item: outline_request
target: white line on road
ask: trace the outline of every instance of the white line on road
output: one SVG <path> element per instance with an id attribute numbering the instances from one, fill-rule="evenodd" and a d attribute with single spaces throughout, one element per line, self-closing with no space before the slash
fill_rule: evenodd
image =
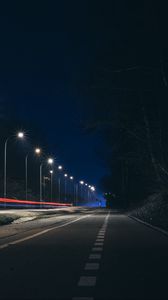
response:
<path id="1" fill-rule="evenodd" d="M 94 276 L 84 276 L 80 277 L 80 279 L 78 285 L 78 286 L 82 287 L 80 286 L 86 287 L 84 286 L 91 287 L 92 287 L 96 285 L 96 277 Z"/>
<path id="2" fill-rule="evenodd" d="M 0 245 L 0 250 L 1 250 L 10 246 L 11 245 L 15 245 L 20 243 L 34 238 L 49 232 L 53 230 L 67 226 L 81 220 L 90 216 L 91 215 L 87 215 L 82 217 L 81 217 L 74 220 L 61 225 L 56 226 L 42 231 L 38 233 L 32 235 L 21 239 L 16 240 L 12 242 L 7 243 L 3 245 Z"/>
<path id="3" fill-rule="evenodd" d="M 99 242 L 98 244 L 97 242 L 93 245 L 97 247 L 98 246 L 103 246 L 105 244 L 103 242 Z"/>
<path id="4" fill-rule="evenodd" d="M 101 254 L 91 254 L 89 257 L 89 259 L 101 259 Z"/>
<path id="5" fill-rule="evenodd" d="M 85 270 L 98 270 L 100 266 L 99 263 L 87 263 L 85 266 Z"/>
<path id="6" fill-rule="evenodd" d="M 103 251 L 103 248 L 101 247 L 94 247 L 96 248 L 92 248 L 92 252 L 95 252 L 98 251 L 96 252 Z"/>
<path id="7" fill-rule="evenodd" d="M 94 298 L 92 297 L 73 297 L 72 300 L 94 300 Z"/>

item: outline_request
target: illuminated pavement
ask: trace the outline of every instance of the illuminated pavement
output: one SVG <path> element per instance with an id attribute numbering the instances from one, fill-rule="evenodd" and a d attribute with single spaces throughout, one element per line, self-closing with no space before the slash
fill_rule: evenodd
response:
<path id="1" fill-rule="evenodd" d="M 63 213 L 54 217 L 41 219 L 35 225 L 35 221 L 16 225 L 18 232 L 6 238 L 0 237 L 0 299 L 72 299 L 76 300 L 107 299 L 121 299 L 125 300 L 130 299 L 168 299 L 167 276 L 168 278 L 168 237 L 133 220 L 126 216 L 108 211 L 104 209 L 80 209 L 71 214 Z"/>

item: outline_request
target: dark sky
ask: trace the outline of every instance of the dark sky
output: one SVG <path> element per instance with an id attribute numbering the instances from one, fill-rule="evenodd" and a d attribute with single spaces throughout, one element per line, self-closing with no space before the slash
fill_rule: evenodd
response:
<path id="1" fill-rule="evenodd" d="M 158 33 L 155 17 L 156 7 L 151 6 L 152 2 L 118 0 L 114 1 L 63 1 L 39 1 L 29 2 L 21 1 L 17 2 L 11 1 L 10 6 L 1 8 L 0 27 L 1 40 L 0 51 L 0 76 L 1 98 L 7 102 L 12 103 L 14 108 L 12 112 L 19 120 L 37 124 L 45 134 L 48 144 L 48 151 L 53 153 L 74 175 L 80 178 L 97 184 L 107 171 L 103 165 L 97 152 L 102 145 L 98 135 L 86 134 L 82 128 L 86 121 L 92 119 L 92 115 L 99 111 L 96 104 L 97 98 L 91 87 L 95 82 L 98 87 L 102 83 L 101 78 L 105 78 L 108 86 L 111 78 L 108 74 L 109 68 L 116 69 L 138 66 L 150 65 L 158 67 L 159 61 L 157 37 Z M 113 84 L 117 87 L 121 83 L 120 77 L 114 77 Z M 111 99 L 111 108 L 115 108 L 116 98 L 114 95 Z M 124 77 L 121 82 L 127 87 L 129 86 L 129 80 Z M 130 81 L 135 80 L 135 73 Z M 101 96 L 98 91 L 97 96 Z"/>
<path id="2" fill-rule="evenodd" d="M 24 124 L 25 120 L 37 123 L 46 136 L 48 144 L 48 151 L 53 153 L 63 165 L 67 166 L 67 171 L 71 172 L 80 179 L 86 180 L 96 185 L 105 171 L 96 154 L 97 149 L 99 146 L 99 140 L 97 137 L 85 134 L 82 129 L 83 123 L 92 113 L 91 97 L 86 96 L 86 92 L 90 78 L 90 72 L 95 64 L 97 51 L 101 46 L 103 33 L 100 18 L 102 19 L 100 7 L 96 13 L 94 2 L 91 6 L 88 1 L 78 2 L 65 1 L 41 2 L 36 1 L 33 5 L 26 5 L 22 2 L 14 3 L 9 7 L 1 11 L 0 27 L 1 32 L 0 63 L 0 76 L 1 98 L 7 102 L 12 103 L 15 109 L 12 113 Z M 31 136 L 31 126 L 30 129 L 30 138 Z"/>

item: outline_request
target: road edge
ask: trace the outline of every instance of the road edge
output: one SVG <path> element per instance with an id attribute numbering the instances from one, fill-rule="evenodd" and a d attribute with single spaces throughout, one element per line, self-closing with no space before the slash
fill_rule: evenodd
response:
<path id="1" fill-rule="evenodd" d="M 145 226 L 149 227 L 150 228 L 163 234 L 168 237 L 168 231 L 162 229 L 156 226 L 152 225 L 151 224 L 144 221 L 136 217 L 129 215 L 128 216 L 128 217 L 144 225 Z"/>

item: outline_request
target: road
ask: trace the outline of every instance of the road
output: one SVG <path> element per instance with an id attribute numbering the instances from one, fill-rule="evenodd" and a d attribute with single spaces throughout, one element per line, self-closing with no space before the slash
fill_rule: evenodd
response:
<path id="1" fill-rule="evenodd" d="M 125 215 L 104 209 L 80 209 L 70 214 L 66 213 L 42 219 L 39 221 L 33 221 L 25 223 L 26 225 L 17 224 L 18 228 L 23 228 L 16 233 L 11 234 L 7 237 L 0 237 L 0 299 L 56 299 L 90 300 L 97 299 L 131 300 L 142 299 L 168 299 L 168 289 L 167 285 L 168 271 L 168 237 L 144 225 L 137 222 Z"/>

